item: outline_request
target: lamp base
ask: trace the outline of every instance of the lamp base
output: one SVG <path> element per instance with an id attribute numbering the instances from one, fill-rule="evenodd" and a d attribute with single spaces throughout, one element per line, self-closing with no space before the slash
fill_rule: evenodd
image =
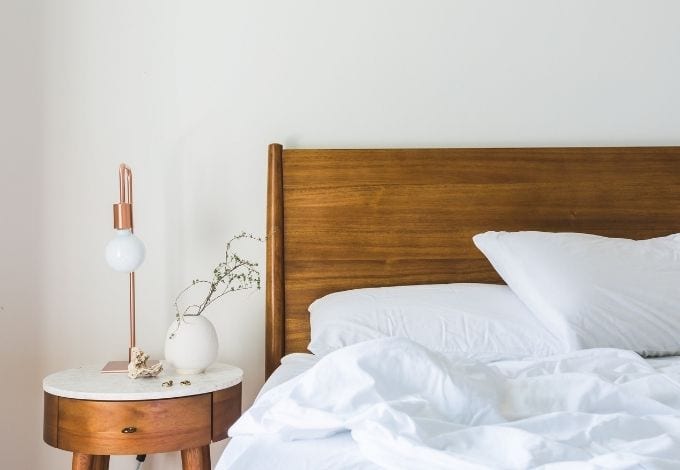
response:
<path id="1" fill-rule="evenodd" d="M 101 369 L 101 373 L 128 373 L 128 367 L 129 361 L 110 361 Z"/>

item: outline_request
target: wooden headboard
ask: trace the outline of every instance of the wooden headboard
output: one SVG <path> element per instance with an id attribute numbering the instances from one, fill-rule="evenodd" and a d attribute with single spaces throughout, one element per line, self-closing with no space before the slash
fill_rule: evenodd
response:
<path id="1" fill-rule="evenodd" d="M 285 149 L 274 143 L 269 148 L 267 230 L 266 325 L 266 376 L 276 368 L 283 354 L 305 351 L 309 340 L 308 306 L 313 300 L 331 292 L 355 288 L 409 284 L 465 282 L 501 283 L 501 279 L 471 241 L 473 234 L 489 230 L 532 230 L 581 232 L 628 238 L 647 238 L 680 231 L 680 147 L 617 148 L 404 149 L 329 150 L 315 149 Z"/>

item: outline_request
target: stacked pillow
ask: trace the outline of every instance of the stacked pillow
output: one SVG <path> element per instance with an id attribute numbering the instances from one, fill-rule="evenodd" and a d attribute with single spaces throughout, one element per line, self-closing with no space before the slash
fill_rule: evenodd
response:
<path id="1" fill-rule="evenodd" d="M 610 347 L 634 350 L 646 356 L 672 355 L 680 354 L 680 234 L 640 241 L 573 233 L 517 232 L 488 232 L 474 236 L 474 242 L 517 296 L 540 320 L 544 326 L 568 343 L 571 349 Z"/>
<path id="2" fill-rule="evenodd" d="M 508 285 L 474 284 L 425 285 L 359 289 L 334 293 L 317 300 L 310 307 L 312 340 L 308 349 L 319 356 L 361 341 L 390 336 L 406 337 L 440 353 L 468 356 L 485 361 L 545 356 L 583 348 L 610 347 L 634 350 L 645 356 L 680 355 L 680 234 L 640 241 L 573 233 L 522 232 L 487 232 L 475 236 L 474 241 Z"/>
<path id="3" fill-rule="evenodd" d="M 315 354 L 323 355 L 345 346 L 372 339 L 395 336 L 408 338 L 432 350 L 447 354 L 470 356 L 483 361 L 550 355 L 567 350 L 567 346 L 558 336 L 552 333 L 524 306 L 507 286 L 487 284 L 466 284 L 423 285 L 357 289 L 330 294 L 312 303 L 309 309 L 311 314 L 311 342 L 308 349 Z"/>

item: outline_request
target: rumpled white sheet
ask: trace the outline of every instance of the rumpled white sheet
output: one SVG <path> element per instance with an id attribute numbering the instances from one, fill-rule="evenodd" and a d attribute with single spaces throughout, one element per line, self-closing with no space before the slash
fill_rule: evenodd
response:
<path id="1" fill-rule="evenodd" d="M 264 393 L 230 430 L 231 435 L 275 435 L 279 440 L 317 439 L 349 431 L 365 457 L 379 466 L 396 469 L 515 469 L 614 468 L 680 469 L 680 373 L 658 373 L 635 353 L 616 349 L 592 349 L 543 359 L 482 364 L 468 359 L 446 358 L 406 339 L 389 338 L 365 342 L 341 349 L 326 356 L 305 373 Z"/>

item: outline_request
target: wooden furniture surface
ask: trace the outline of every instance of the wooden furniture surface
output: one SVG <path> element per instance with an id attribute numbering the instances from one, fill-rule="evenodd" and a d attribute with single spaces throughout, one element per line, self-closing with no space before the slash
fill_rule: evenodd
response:
<path id="1" fill-rule="evenodd" d="M 640 239 L 680 232 L 680 147 L 609 148 L 405 149 L 358 149 L 354 150 L 288 149 L 273 143 L 269 148 L 266 298 L 266 374 L 270 376 L 284 354 L 305 351 L 309 340 L 309 315 L 307 309 L 312 301 L 328 293 L 355 288 L 411 284 L 465 282 L 501 283 L 501 279 L 471 240 L 474 234 L 490 230 L 529 230 L 577 232 Z"/>
<path id="2" fill-rule="evenodd" d="M 241 412 L 241 370 L 230 366 L 222 365 L 205 374 L 183 377 L 164 377 L 153 379 L 136 379 L 143 382 L 131 382 L 124 392 L 116 392 L 121 399 L 111 400 L 87 399 L 82 396 L 106 396 L 105 392 L 88 392 L 88 388 L 101 390 L 101 384 L 115 384 L 128 379 L 123 374 L 107 375 L 91 369 L 65 371 L 46 378 L 44 384 L 44 441 L 54 447 L 73 452 L 72 468 L 80 470 L 107 470 L 110 455 L 135 455 L 176 451 L 180 451 L 184 470 L 210 470 L 209 444 L 227 437 L 228 428 L 237 420 Z M 79 372 L 85 384 L 67 389 L 64 384 L 73 383 Z M 162 388 L 162 381 L 173 379 L 173 387 Z M 196 385 L 182 386 L 181 380 L 188 380 Z M 125 396 L 151 398 L 125 400 Z"/>

